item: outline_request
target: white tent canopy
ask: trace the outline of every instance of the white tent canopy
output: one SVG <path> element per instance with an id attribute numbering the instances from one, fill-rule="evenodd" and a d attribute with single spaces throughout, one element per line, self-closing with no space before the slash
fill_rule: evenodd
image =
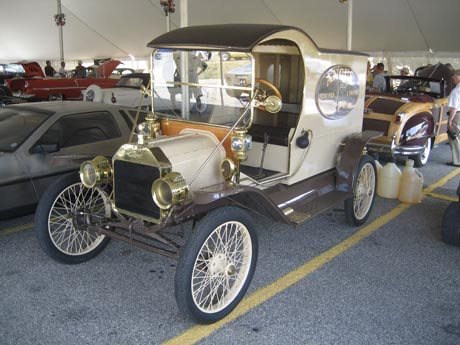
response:
<path id="1" fill-rule="evenodd" d="M 414 51 L 418 55 L 442 54 L 446 56 L 460 56 L 459 22 L 460 0 L 353 0 L 353 25 L 352 50 L 387 53 Z M 166 18 L 158 0 L 62 0 L 62 11 L 67 16 L 64 28 L 64 55 L 66 60 L 87 59 L 107 57 L 144 59 L 150 52 L 146 45 L 153 38 L 166 31 Z M 348 5 L 335 0 L 189 0 L 188 17 L 189 25 L 232 23 L 270 23 L 296 26 L 305 30 L 320 47 L 340 49 L 345 49 Z M 58 28 L 53 17 L 57 12 L 57 0 L 0 0 L 3 15 L 0 24 L 0 61 L 9 62 L 20 60 L 59 60 L 59 49 Z M 171 15 L 171 29 L 180 25 L 179 15 L 181 0 L 176 0 L 176 13 Z"/>

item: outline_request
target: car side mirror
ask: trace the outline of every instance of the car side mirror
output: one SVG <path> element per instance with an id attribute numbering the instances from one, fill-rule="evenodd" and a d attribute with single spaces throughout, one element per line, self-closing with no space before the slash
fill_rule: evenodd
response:
<path id="1" fill-rule="evenodd" d="M 58 143 L 54 143 L 52 144 L 38 144 L 32 147 L 29 152 L 32 154 L 43 153 L 52 153 L 57 152 L 60 150 L 59 145 Z"/>

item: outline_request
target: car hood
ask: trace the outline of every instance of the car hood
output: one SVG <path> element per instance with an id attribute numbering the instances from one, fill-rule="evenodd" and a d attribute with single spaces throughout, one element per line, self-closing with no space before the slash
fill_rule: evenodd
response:
<path id="1" fill-rule="evenodd" d="M 100 75 L 101 77 L 108 78 L 112 73 L 118 65 L 122 64 L 122 62 L 118 60 L 109 60 L 102 64 L 103 65 L 96 67 L 97 75 Z"/>
<path id="2" fill-rule="evenodd" d="M 45 77 L 45 76 L 40 66 L 37 62 L 18 62 L 23 68 L 27 77 Z"/>

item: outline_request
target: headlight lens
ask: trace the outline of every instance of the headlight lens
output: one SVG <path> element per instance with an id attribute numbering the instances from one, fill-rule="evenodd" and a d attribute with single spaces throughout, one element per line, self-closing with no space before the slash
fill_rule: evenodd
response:
<path id="1" fill-rule="evenodd" d="M 153 182 L 151 189 L 152 196 L 154 201 L 160 209 L 168 209 L 173 206 L 185 200 L 188 194 L 188 187 L 185 180 L 181 174 L 177 172 L 170 172 L 165 176 Z"/>
<path id="2" fill-rule="evenodd" d="M 92 160 L 83 162 L 80 167 L 80 178 L 84 186 L 88 188 L 92 188 L 99 184 L 102 184 L 111 182 L 113 173 L 112 168 L 110 162 L 106 157 L 98 156 Z"/>
<path id="3" fill-rule="evenodd" d="M 80 169 L 80 178 L 82 182 L 85 187 L 90 188 L 94 187 L 96 184 L 97 179 L 96 178 L 96 172 L 94 167 L 91 161 L 86 161 L 81 164 Z"/>
<path id="4" fill-rule="evenodd" d="M 236 172 L 236 166 L 232 159 L 231 159 L 227 157 L 221 163 L 221 172 L 224 179 L 228 181 L 232 179 Z"/>

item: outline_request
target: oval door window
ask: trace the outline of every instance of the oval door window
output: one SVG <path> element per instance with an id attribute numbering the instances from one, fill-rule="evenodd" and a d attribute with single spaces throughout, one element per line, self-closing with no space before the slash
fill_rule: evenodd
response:
<path id="1" fill-rule="evenodd" d="M 321 115 L 331 120 L 339 119 L 347 115 L 355 106 L 357 102 L 359 93 L 359 87 L 358 78 L 355 72 L 346 66 L 341 65 L 337 65 L 331 67 L 324 72 L 320 79 L 316 94 L 316 103 Z"/>

